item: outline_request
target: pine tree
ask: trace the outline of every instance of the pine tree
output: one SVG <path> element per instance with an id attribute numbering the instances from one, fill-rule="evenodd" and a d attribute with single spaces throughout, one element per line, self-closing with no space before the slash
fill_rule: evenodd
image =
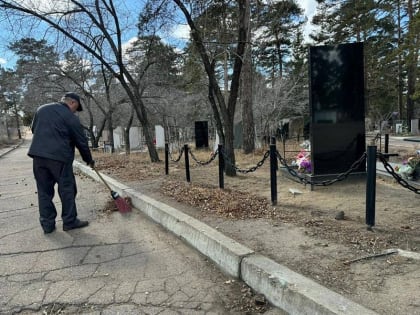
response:
<path id="1" fill-rule="evenodd" d="M 353 42 L 357 41 L 364 42 L 365 54 L 366 100 L 369 115 L 377 121 L 393 112 L 399 112 L 403 118 L 403 95 L 406 94 L 406 118 L 409 119 L 413 114 L 415 95 L 415 82 L 418 77 L 418 29 L 415 22 L 418 11 L 418 2 L 415 6 L 412 0 L 392 0 L 388 1 L 372 0 L 359 0 L 327 1 L 318 0 L 318 10 L 312 21 L 318 26 L 320 31 L 311 35 L 316 44 L 336 44 Z"/>

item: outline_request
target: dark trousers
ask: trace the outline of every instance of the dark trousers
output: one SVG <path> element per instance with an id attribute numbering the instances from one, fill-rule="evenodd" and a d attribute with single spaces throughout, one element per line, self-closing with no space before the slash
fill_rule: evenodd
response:
<path id="1" fill-rule="evenodd" d="M 33 172 L 36 180 L 38 193 L 38 199 L 40 219 L 41 226 L 45 229 L 49 229 L 55 226 L 55 220 L 57 213 L 53 200 L 55 192 L 55 184 L 58 184 L 58 191 L 62 206 L 62 219 L 64 225 L 70 225 L 77 219 L 77 210 L 75 200 L 77 189 L 73 170 L 72 163 L 64 163 L 59 161 L 37 157 L 33 157 Z"/>

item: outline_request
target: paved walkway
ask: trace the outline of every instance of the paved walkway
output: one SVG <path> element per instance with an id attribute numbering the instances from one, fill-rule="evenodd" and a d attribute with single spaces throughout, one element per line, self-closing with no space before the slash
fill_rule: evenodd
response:
<path id="1" fill-rule="evenodd" d="M 110 215 L 101 214 L 101 210 L 110 199 L 109 192 L 100 184 L 87 177 L 98 179 L 93 170 L 77 162 L 74 166 L 86 176 L 78 176 L 79 194 L 77 200 L 80 218 L 90 220 L 91 224 L 88 228 L 66 232 L 61 231 L 61 221 L 57 225 L 57 231 L 49 235 L 44 235 L 39 225 L 35 186 L 31 168 L 31 160 L 26 155 L 28 142 L 6 154 L 6 149 L 0 150 L 0 233 L 0 314 L 25 313 L 56 313 L 60 311 L 67 313 L 90 314 L 236 314 L 229 310 L 229 304 L 236 299 L 240 299 L 241 281 L 231 281 L 234 277 L 242 280 L 256 291 L 265 295 L 270 302 L 292 314 L 376 314 L 371 311 L 300 275 L 238 243 L 206 225 L 171 207 L 140 193 L 105 176 L 113 189 L 131 198 L 135 207 L 134 212 L 123 216 L 118 213 Z M 273 308 L 271 314 L 284 313 Z"/>
<path id="2" fill-rule="evenodd" d="M 79 194 L 77 200 L 80 218 L 90 220 L 90 227 L 64 233 L 61 221 L 57 221 L 57 229 L 53 234 L 44 235 L 38 221 L 36 189 L 32 173 L 32 160 L 26 156 L 28 142 L 2 156 L 7 150 L 0 150 L 0 314 L 191 314 L 242 314 L 229 311 L 228 305 L 241 300 L 241 282 L 223 274 L 206 258 L 136 210 L 125 217 L 116 212 L 110 215 L 100 214 L 110 196 L 102 185 L 86 177 L 78 177 Z"/>

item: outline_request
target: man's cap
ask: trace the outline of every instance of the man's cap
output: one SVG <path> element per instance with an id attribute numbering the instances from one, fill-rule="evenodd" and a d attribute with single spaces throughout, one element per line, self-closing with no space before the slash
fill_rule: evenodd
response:
<path id="1" fill-rule="evenodd" d="M 76 100 L 79 104 L 78 109 L 77 107 L 77 111 L 81 111 L 83 110 L 80 98 L 78 94 L 73 92 L 67 92 L 64 96 L 64 98 L 70 98 Z"/>

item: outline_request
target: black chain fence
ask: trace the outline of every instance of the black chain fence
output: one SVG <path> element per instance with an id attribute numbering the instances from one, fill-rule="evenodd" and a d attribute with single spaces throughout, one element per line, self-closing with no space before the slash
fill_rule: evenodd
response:
<path id="1" fill-rule="evenodd" d="M 347 171 L 342 173 L 338 174 L 336 178 L 331 179 L 322 181 L 317 181 L 309 179 L 306 175 L 302 176 L 292 167 L 289 166 L 284 158 L 280 154 L 277 150 L 276 152 L 277 156 L 282 165 L 285 166 L 290 175 L 296 178 L 302 183 L 306 185 L 308 184 L 312 186 L 328 186 L 345 179 L 352 173 L 359 168 L 361 164 L 365 162 L 366 158 L 366 153 L 363 154 L 358 160 L 353 163 Z"/>
<path id="2" fill-rule="evenodd" d="M 184 147 L 183 147 L 179 150 L 179 154 L 178 158 L 175 158 L 175 160 L 172 156 L 171 152 L 168 149 L 168 154 L 171 161 L 176 163 L 179 162 L 184 152 Z"/>
<path id="3" fill-rule="evenodd" d="M 218 149 L 211 155 L 211 158 L 207 161 L 201 161 L 197 159 L 191 150 L 188 151 L 194 161 L 198 164 L 202 166 L 208 165 L 209 164 L 213 161 L 214 161 L 217 156 L 219 152 Z"/>
<path id="4" fill-rule="evenodd" d="M 361 155 L 361 157 L 352 164 L 347 171 L 339 174 L 335 177 L 327 180 L 319 181 L 315 180 L 315 176 L 299 172 L 295 167 L 288 165 L 286 160 L 275 148 L 275 144 L 273 144 L 268 151 L 265 152 L 262 159 L 254 166 L 247 169 L 242 169 L 233 164 L 228 157 L 224 153 L 223 148 L 220 144 L 218 148 L 212 155 L 208 161 L 200 161 L 189 148 L 186 144 L 180 151 L 179 157 L 176 160 L 171 157 L 171 161 L 175 162 L 179 162 L 184 152 L 185 154 L 185 160 L 186 178 L 188 182 L 190 181 L 189 162 L 189 155 L 199 165 L 204 166 L 212 163 L 219 155 L 219 187 L 224 189 L 224 170 L 227 163 L 239 173 L 246 174 L 255 171 L 264 165 L 265 161 L 270 157 L 270 170 L 271 200 L 273 205 L 277 204 L 277 178 L 278 162 L 283 165 L 294 181 L 307 185 L 316 186 L 328 186 L 340 181 L 347 179 L 349 175 L 357 171 L 360 173 L 360 169 L 366 169 L 366 223 L 370 230 L 375 224 L 375 194 L 376 176 L 377 172 L 376 167 L 376 161 L 379 159 L 383 164 L 386 171 L 403 187 L 420 195 L 420 190 L 412 185 L 396 172 L 392 166 L 388 161 L 389 154 L 383 154 L 377 151 L 375 146 L 368 146 L 368 150 Z M 169 174 L 169 144 L 165 145 L 165 162 L 166 174 Z"/>
<path id="5" fill-rule="evenodd" d="M 362 154 L 362 156 L 351 165 L 347 171 L 337 174 L 335 178 L 331 178 L 327 180 L 318 181 L 313 179 L 310 175 L 301 173 L 294 167 L 289 165 L 284 157 L 275 149 L 276 158 L 292 177 L 292 179 L 305 185 L 318 186 L 328 186 L 340 181 L 347 179 L 349 175 L 360 169 L 361 165 L 366 163 L 366 152 Z M 210 165 L 219 155 L 223 155 L 224 163 L 228 164 L 236 170 L 237 173 L 246 174 L 256 171 L 263 166 L 265 162 L 270 156 L 270 151 L 268 150 L 264 153 L 263 157 L 256 165 L 246 169 L 241 168 L 231 162 L 224 152 L 223 150 L 217 149 L 211 156 L 209 160 L 205 161 L 202 161 L 197 158 L 191 150 L 187 152 L 196 163 L 202 166 Z M 417 194 L 420 194 L 420 190 L 412 185 L 397 173 L 389 162 L 387 156 L 379 152 L 378 151 L 377 157 L 383 164 L 386 171 L 403 187 Z M 179 151 L 179 155 L 175 160 L 172 156 L 170 152 L 169 153 L 170 160 L 175 163 L 180 161 L 185 149 L 181 148 Z"/>
<path id="6" fill-rule="evenodd" d="M 411 185 L 402 177 L 395 171 L 391 164 L 387 161 L 387 157 L 384 155 L 380 153 L 377 154 L 377 155 L 379 159 L 383 164 L 385 169 L 401 186 L 414 192 L 417 194 L 420 194 L 420 190 L 415 187 Z"/>
<path id="7" fill-rule="evenodd" d="M 254 166 L 247 169 L 242 169 L 233 164 L 229 159 L 224 153 L 222 150 L 222 152 L 223 156 L 225 160 L 226 164 L 228 164 L 232 167 L 238 172 L 244 174 L 250 173 L 255 171 L 261 167 L 270 155 L 270 152 L 268 151 L 265 153 L 261 161 L 260 161 Z"/>

